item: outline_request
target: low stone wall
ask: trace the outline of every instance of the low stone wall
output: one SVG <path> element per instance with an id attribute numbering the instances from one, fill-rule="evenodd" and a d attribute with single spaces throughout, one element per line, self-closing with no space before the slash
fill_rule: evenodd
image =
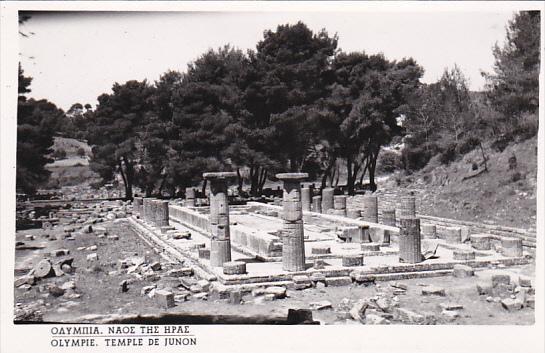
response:
<path id="1" fill-rule="evenodd" d="M 424 215 L 416 215 L 421 219 L 422 223 L 431 224 L 444 227 L 469 227 L 469 234 L 487 233 L 492 235 L 492 238 L 498 240 L 502 237 L 512 237 L 521 239 L 523 242 L 523 246 L 534 248 L 536 247 L 536 233 L 531 233 L 523 229 L 494 225 L 490 225 L 472 222 L 437 217 Z"/>
<path id="2" fill-rule="evenodd" d="M 443 227 L 468 227 L 469 234 L 487 233 L 493 235 L 497 241 L 502 237 L 515 237 L 523 240 L 523 246 L 532 248 L 536 248 L 536 233 L 524 229 L 509 227 L 498 225 L 492 225 L 481 223 L 431 216 L 427 215 L 417 214 L 417 217 L 421 219 L 421 224 L 431 224 Z M 383 210 L 390 209 L 396 209 L 396 219 L 399 223 L 399 210 L 401 206 L 401 198 L 399 194 L 385 191 L 375 193 L 378 198 L 379 222 L 383 222 L 382 214 Z M 363 209 L 363 196 L 356 196 L 350 198 L 348 202 L 350 207 L 357 209 Z M 421 200 L 417 195 L 416 200 L 416 211 L 421 207 Z"/>
<path id="3" fill-rule="evenodd" d="M 249 255 L 255 256 L 265 261 L 279 260 L 277 258 L 282 256 L 282 244 L 279 238 L 270 234 L 238 224 L 230 226 L 230 234 L 231 244 L 235 249 L 240 251 Z M 198 230 L 207 237 L 210 237 L 208 216 L 186 207 L 174 205 L 169 205 L 169 215 L 172 220 Z"/>
<path id="4" fill-rule="evenodd" d="M 317 217 L 334 222 L 338 226 L 368 226 L 371 238 L 381 238 L 384 232 L 388 232 L 392 236 L 397 236 L 399 233 L 399 228 L 380 224 L 376 223 L 368 222 L 336 215 L 319 213 L 308 211 L 303 211 L 303 216 L 313 216 Z M 273 205 L 255 202 L 247 202 L 248 206 L 265 209 L 280 211 L 282 210 L 282 207 Z"/>

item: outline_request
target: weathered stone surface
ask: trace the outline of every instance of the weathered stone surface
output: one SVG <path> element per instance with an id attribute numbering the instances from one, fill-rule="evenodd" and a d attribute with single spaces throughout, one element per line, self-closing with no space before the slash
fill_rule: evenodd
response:
<path id="1" fill-rule="evenodd" d="M 520 275 L 518 280 L 519 286 L 524 287 L 532 287 L 532 281 L 530 277 Z"/>
<path id="2" fill-rule="evenodd" d="M 52 265 L 50 261 L 46 259 L 39 261 L 33 269 L 34 269 L 33 275 L 37 278 L 42 278 L 51 277 L 55 275 Z"/>
<path id="3" fill-rule="evenodd" d="M 309 308 L 312 310 L 319 310 L 332 309 L 332 304 L 330 301 L 324 300 L 323 301 L 313 302 L 312 302 L 309 304 Z"/>
<path id="4" fill-rule="evenodd" d="M 161 306 L 165 308 L 170 308 L 175 306 L 174 296 L 172 292 L 165 290 L 155 290 L 155 298 L 157 303 Z"/>
<path id="5" fill-rule="evenodd" d="M 233 261 L 229 262 L 225 262 L 223 265 L 223 273 L 227 275 L 244 274 L 246 273 L 246 264 L 245 262 L 237 261 Z"/>
<path id="6" fill-rule="evenodd" d="M 369 306 L 368 300 L 362 299 L 356 302 L 352 307 L 349 312 L 352 318 L 357 321 L 363 322 L 363 321 L 365 317 L 365 312 Z"/>
<path id="7" fill-rule="evenodd" d="M 394 317 L 398 320 L 404 323 L 411 324 L 424 324 L 426 320 L 424 316 L 422 315 L 407 309 L 401 308 L 395 308 L 394 313 Z"/>
<path id="8" fill-rule="evenodd" d="M 492 281 L 492 285 L 493 287 L 497 287 L 500 284 L 510 285 L 510 276 L 506 274 L 495 274 L 494 276 L 493 274 L 491 281 Z"/>
<path id="9" fill-rule="evenodd" d="M 228 301 L 230 304 L 241 304 L 242 300 L 242 292 L 239 290 L 233 290 L 229 292 L 229 296 Z"/>
<path id="10" fill-rule="evenodd" d="M 488 234 L 478 233 L 480 234 L 472 234 L 469 236 L 471 244 L 471 245 L 474 249 L 481 250 L 490 250 L 491 248 L 491 236 L 492 235 Z"/>
<path id="11" fill-rule="evenodd" d="M 492 295 L 492 284 L 486 283 L 477 283 L 477 293 L 479 293 L 479 295 L 488 295 L 488 296 Z"/>
<path id="12" fill-rule="evenodd" d="M 374 314 L 367 314 L 365 315 L 364 324 L 369 325 L 381 325 L 387 324 L 391 323 L 385 318 L 381 316 Z"/>
<path id="13" fill-rule="evenodd" d="M 341 277 L 327 277 L 326 280 L 326 286 L 343 286 L 352 284 L 352 280 L 351 277 L 347 276 L 343 276 Z"/>
<path id="14" fill-rule="evenodd" d="M 461 278 L 470 277 L 474 275 L 474 269 L 471 267 L 466 265 L 456 264 L 453 269 L 453 276 L 459 278 Z"/>
<path id="15" fill-rule="evenodd" d="M 120 292 L 124 293 L 128 291 L 129 290 L 128 285 L 128 281 L 126 280 L 122 280 L 124 281 L 121 281 L 119 285 L 120 289 Z"/>
<path id="16" fill-rule="evenodd" d="M 322 244 L 318 245 L 314 245 L 311 250 L 311 253 L 314 254 L 330 254 L 331 252 L 331 248 L 329 245 L 325 245 Z"/>
<path id="17" fill-rule="evenodd" d="M 14 283 L 15 287 L 19 287 L 23 285 L 33 285 L 35 282 L 35 277 L 32 275 L 26 275 L 15 279 Z"/>
<path id="18" fill-rule="evenodd" d="M 507 298 L 502 300 L 501 299 L 501 303 L 502 307 L 508 311 L 516 311 L 522 309 L 523 307 L 524 302 L 520 301 L 522 300 L 516 299 Z"/>
<path id="19" fill-rule="evenodd" d="M 470 250 L 454 250 L 453 253 L 453 259 L 456 260 L 460 260 L 465 261 L 474 260 L 475 258 L 475 252 Z"/>
<path id="20" fill-rule="evenodd" d="M 364 259 L 363 253 L 352 253 L 350 254 L 346 254 L 342 255 L 342 266 L 349 267 L 361 266 L 363 265 Z"/>
<path id="21" fill-rule="evenodd" d="M 431 295 L 442 296 L 446 296 L 445 289 L 441 287 L 433 286 L 425 286 L 427 287 L 423 287 L 421 291 L 422 295 L 428 296 Z"/>
<path id="22" fill-rule="evenodd" d="M 315 259 L 313 262 L 313 268 L 319 270 L 319 269 L 323 269 L 325 268 L 325 264 L 324 260 L 320 259 Z"/>
<path id="23" fill-rule="evenodd" d="M 263 292 L 263 295 L 273 295 L 275 299 L 281 299 L 286 297 L 286 294 L 287 292 L 285 287 L 275 286 L 272 286 L 265 288 Z"/>
<path id="24" fill-rule="evenodd" d="M 463 305 L 462 305 L 458 303 L 453 303 L 447 302 L 449 303 L 440 303 L 439 306 L 441 309 L 451 311 L 455 310 L 459 310 L 463 309 Z"/>
<path id="25" fill-rule="evenodd" d="M 91 253 L 93 254 L 88 254 L 86 258 L 88 262 L 94 262 L 98 261 L 98 254 L 96 253 Z"/>

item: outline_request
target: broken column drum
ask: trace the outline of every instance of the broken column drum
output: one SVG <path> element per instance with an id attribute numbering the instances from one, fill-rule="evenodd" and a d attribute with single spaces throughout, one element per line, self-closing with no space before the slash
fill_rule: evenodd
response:
<path id="1" fill-rule="evenodd" d="M 399 247 L 399 261 L 405 263 L 417 263 L 422 262 L 420 228 L 420 219 L 414 217 L 406 218 L 400 218 Z"/>
<path id="2" fill-rule="evenodd" d="M 326 188 L 322 190 L 322 213 L 328 213 L 328 210 L 333 209 L 334 205 L 334 189 L 332 188 Z"/>
<path id="3" fill-rule="evenodd" d="M 193 188 L 189 187 L 185 190 L 186 201 L 185 199 L 185 206 L 190 207 L 194 207 L 195 205 L 195 191 Z"/>
<path id="4" fill-rule="evenodd" d="M 396 210 L 394 209 L 384 209 L 382 212 L 382 224 L 395 227 L 396 225 Z"/>
<path id="5" fill-rule="evenodd" d="M 378 223 L 378 201 L 376 196 L 366 195 L 363 198 L 363 209 L 362 214 L 364 221 L 375 223 Z"/>
<path id="6" fill-rule="evenodd" d="M 413 196 L 405 196 L 401 198 L 401 205 L 399 209 L 399 217 L 402 218 L 409 218 L 416 217 L 416 198 Z"/>
<path id="7" fill-rule="evenodd" d="M 133 208 L 135 213 L 141 216 L 142 212 L 142 201 L 143 201 L 141 197 L 134 197 L 133 200 Z"/>
<path id="8" fill-rule="evenodd" d="M 160 201 L 156 199 L 152 199 L 150 202 L 150 221 L 152 224 L 153 225 L 157 226 L 158 222 L 157 217 L 158 201 Z"/>
<path id="9" fill-rule="evenodd" d="M 159 200 L 157 201 L 156 216 L 156 223 L 158 227 L 168 226 L 169 224 L 169 212 L 168 201 L 163 201 Z"/>
<path id="10" fill-rule="evenodd" d="M 313 212 L 320 213 L 322 213 L 322 209 L 321 204 L 322 200 L 321 196 L 314 196 L 312 199 L 312 204 Z"/>
<path id="11" fill-rule="evenodd" d="M 302 210 L 305 211 L 311 211 L 311 192 L 310 188 L 301 188 L 301 196 Z"/>
<path id="12" fill-rule="evenodd" d="M 150 219 L 150 203 L 151 199 L 149 198 L 144 198 L 143 201 L 143 217 L 144 221 L 148 222 Z"/>
<path id="13" fill-rule="evenodd" d="M 300 182 L 309 176 L 305 173 L 282 173 L 275 176 L 283 182 L 283 233 L 282 264 L 283 270 L 292 272 L 305 270 L 304 228 L 303 227 L 301 195 L 301 189 Z"/>
<path id="14" fill-rule="evenodd" d="M 229 221 L 229 214 L 227 184 L 228 179 L 236 177 L 236 173 L 232 172 L 219 172 L 215 173 L 204 173 L 202 176 L 210 182 L 210 213 L 209 217 L 211 237 L 210 258 L 210 262 L 211 266 L 218 267 L 223 266 L 224 263 L 231 261 L 231 251 Z"/>
<path id="15" fill-rule="evenodd" d="M 337 195 L 335 196 L 334 197 L 334 213 L 335 215 L 346 216 L 346 196 L 344 195 Z"/>

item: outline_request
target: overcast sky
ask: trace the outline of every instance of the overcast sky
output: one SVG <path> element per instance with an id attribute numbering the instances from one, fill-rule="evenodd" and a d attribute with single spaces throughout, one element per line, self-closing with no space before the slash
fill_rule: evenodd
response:
<path id="1" fill-rule="evenodd" d="M 504 43 L 506 22 L 514 15 L 511 11 L 495 12 L 374 13 L 352 12 L 337 13 L 333 12 L 284 12 L 260 13 L 256 12 L 130 13 L 49 13 L 34 14 L 20 29 L 25 33 L 35 33 L 20 39 L 20 57 L 25 74 L 33 77 L 31 97 L 46 98 L 66 110 L 74 103 L 89 103 L 95 106 L 98 94 L 111 92 L 113 82 L 122 83 L 132 79 L 155 81 L 161 74 L 170 69 L 185 71 L 187 64 L 210 48 L 217 48 L 228 43 L 241 49 L 255 48 L 256 43 L 262 38 L 264 30 L 275 29 L 277 25 L 302 21 L 315 31 L 325 28 L 331 35 L 338 33 L 340 48 L 345 51 L 364 51 L 370 54 L 381 52 L 389 59 L 414 58 L 426 70 L 422 82 L 434 82 L 440 77 L 445 67 L 459 66 L 469 80 L 471 90 L 481 90 L 484 84 L 480 71 L 491 71 L 493 63 L 492 46 L 497 42 Z"/>

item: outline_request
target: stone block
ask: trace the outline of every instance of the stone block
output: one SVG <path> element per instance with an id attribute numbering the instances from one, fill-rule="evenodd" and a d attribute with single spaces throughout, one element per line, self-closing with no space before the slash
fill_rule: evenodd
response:
<path id="1" fill-rule="evenodd" d="M 522 309 L 523 307 L 524 302 L 518 299 L 504 298 L 506 299 L 501 300 L 501 303 L 502 307 L 508 311 L 516 311 Z"/>
<path id="2" fill-rule="evenodd" d="M 474 269 L 471 267 L 466 265 L 456 264 L 453 269 L 453 276 L 459 278 L 461 278 L 470 277 L 474 275 Z"/>
<path id="3" fill-rule="evenodd" d="M 245 262 L 237 261 L 232 261 L 228 262 L 223 263 L 223 273 L 227 275 L 244 274 L 246 273 L 246 264 Z"/>
<path id="4" fill-rule="evenodd" d="M 475 252 L 470 250 L 454 250 L 453 253 L 453 259 L 455 260 L 462 261 L 466 261 L 475 260 Z"/>
<path id="5" fill-rule="evenodd" d="M 493 275 L 491 280 L 492 282 L 492 287 L 496 287 L 500 284 L 510 285 L 510 276 L 506 274 L 496 274 L 494 275 Z"/>
<path id="6" fill-rule="evenodd" d="M 350 285 L 352 284 L 352 280 L 351 277 L 347 276 L 344 276 L 340 277 L 327 277 L 326 280 L 326 286 L 341 286 Z"/>
<path id="7" fill-rule="evenodd" d="M 175 306 L 175 302 L 173 293 L 169 291 L 165 290 L 155 290 L 155 296 L 154 296 L 156 301 L 161 307 L 166 308 L 170 308 Z"/>
<path id="8" fill-rule="evenodd" d="M 435 286 L 425 286 L 427 287 L 423 287 L 421 291 L 422 295 L 427 296 L 435 295 L 436 296 L 446 296 L 446 293 L 444 288 Z"/>

